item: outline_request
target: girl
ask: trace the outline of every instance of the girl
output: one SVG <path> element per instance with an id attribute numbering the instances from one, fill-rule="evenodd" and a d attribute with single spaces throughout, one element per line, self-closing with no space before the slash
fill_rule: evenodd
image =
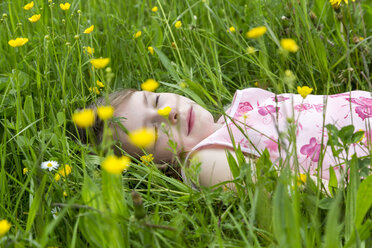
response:
<path id="1" fill-rule="evenodd" d="M 114 117 L 124 117 L 121 122 L 129 132 L 142 127 L 154 128 L 157 135 L 154 145 L 145 151 L 152 154 L 156 162 L 164 162 L 171 163 L 175 155 L 168 145 L 169 133 L 177 145 L 177 155 L 186 154 L 186 161 L 196 157 L 201 163 L 201 170 L 199 176 L 199 183 L 204 186 L 210 186 L 232 179 L 225 150 L 230 150 L 234 156 L 233 148 L 239 145 L 246 157 L 258 157 L 266 148 L 269 152 L 270 158 L 274 165 L 279 165 L 279 161 L 283 161 L 293 167 L 297 163 L 300 173 L 308 173 L 312 176 L 317 176 L 324 180 L 328 180 L 332 169 L 340 179 L 346 161 L 355 153 L 359 156 L 370 156 L 371 148 L 372 100 L 371 93 L 363 91 L 355 91 L 328 96 L 316 95 L 303 96 L 295 94 L 283 94 L 277 95 L 268 91 L 257 88 L 251 88 L 236 91 L 231 106 L 219 120 L 215 122 L 211 113 L 186 97 L 171 93 L 154 93 L 146 91 L 124 90 L 111 94 L 109 98 L 111 105 L 115 108 Z M 338 129 L 350 125 L 354 125 L 356 131 L 363 131 L 361 138 L 350 147 L 348 154 L 344 151 L 337 155 L 333 154 L 331 146 L 327 145 L 328 138 L 327 124 L 332 124 Z M 142 151 L 131 144 L 126 133 L 114 124 L 110 124 L 115 139 L 121 142 L 123 149 L 131 155 L 142 155 Z M 172 108 L 169 114 L 166 118 L 158 114 L 158 110 L 166 107 Z M 97 121 L 95 129 L 97 136 L 101 138 L 102 124 Z M 102 104 L 104 99 L 100 99 L 97 105 Z"/>

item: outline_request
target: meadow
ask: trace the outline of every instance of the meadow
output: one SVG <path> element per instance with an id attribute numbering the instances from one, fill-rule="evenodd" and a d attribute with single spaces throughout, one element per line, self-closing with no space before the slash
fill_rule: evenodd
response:
<path id="1" fill-rule="evenodd" d="M 102 144 L 80 142 L 72 117 L 76 110 L 83 108 L 100 97 L 123 88 L 141 89 L 141 84 L 151 78 L 160 83 L 157 92 L 174 92 L 187 96 L 208 109 L 217 117 L 232 100 L 235 90 L 251 87 L 259 87 L 277 93 L 297 93 L 297 86 L 307 86 L 313 89 L 312 94 L 333 94 L 353 90 L 372 91 L 371 76 L 372 0 L 282 0 L 225 0 L 144 1 L 72 0 L 68 1 L 52 0 L 0 0 L 0 247 L 271 247 L 372 247 L 372 179 L 370 168 L 372 157 L 362 158 L 354 157 L 347 165 L 350 171 L 346 184 L 333 178 L 327 191 L 320 184 L 294 174 L 274 172 L 266 152 L 257 162 L 258 173 L 256 182 L 247 176 L 250 165 L 240 160 L 230 162 L 235 174 L 236 192 L 223 187 L 194 189 L 177 178 L 169 177 L 154 163 L 132 158 L 130 165 L 122 174 L 112 174 L 102 170 L 102 162 L 113 151 L 109 148 L 114 142 L 108 139 Z M 339 141 L 339 149 L 348 149 L 359 135 L 346 130 L 333 133 Z M 57 161 L 60 169 L 50 170 L 44 161 Z M 91 60 L 101 58 L 107 59 L 95 65 Z M 265 32 L 257 32 L 256 27 L 265 27 Z M 288 45 L 283 44 L 283 39 L 291 39 Z"/>

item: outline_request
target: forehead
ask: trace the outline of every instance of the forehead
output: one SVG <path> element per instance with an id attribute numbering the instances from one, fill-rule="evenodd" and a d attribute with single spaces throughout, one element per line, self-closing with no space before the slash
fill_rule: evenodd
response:
<path id="1" fill-rule="evenodd" d="M 117 117 L 123 117 L 127 119 L 122 119 L 121 121 L 125 126 L 128 130 L 133 130 L 135 124 L 137 128 L 141 127 L 144 121 L 145 114 L 144 114 L 147 107 L 146 101 L 146 95 L 147 94 L 142 91 L 138 91 L 140 92 L 135 92 L 126 98 L 120 103 L 118 105 L 115 109 L 114 115 Z"/>

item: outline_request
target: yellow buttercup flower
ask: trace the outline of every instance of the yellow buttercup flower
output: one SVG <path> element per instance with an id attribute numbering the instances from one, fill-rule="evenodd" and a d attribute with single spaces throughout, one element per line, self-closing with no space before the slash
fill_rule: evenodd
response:
<path id="1" fill-rule="evenodd" d="M 84 109 L 80 111 L 73 114 L 72 119 L 73 121 L 78 127 L 85 128 L 89 127 L 93 125 L 95 120 L 95 115 L 93 110 L 91 109 Z"/>
<path id="2" fill-rule="evenodd" d="M 140 31 L 136 32 L 133 36 L 134 38 L 138 38 L 143 34 L 141 33 L 143 32 Z"/>
<path id="3" fill-rule="evenodd" d="M 23 168 L 23 175 L 27 174 L 29 170 L 27 169 L 29 168 Z"/>
<path id="4" fill-rule="evenodd" d="M 29 40 L 28 38 L 17 38 L 14 40 L 9 40 L 8 43 L 10 46 L 15 47 L 20 47 L 26 44 Z"/>
<path id="5" fill-rule="evenodd" d="M 98 96 L 100 93 L 100 92 L 98 88 L 96 87 L 91 88 L 93 87 L 89 87 L 89 91 L 91 92 L 95 92 Z"/>
<path id="6" fill-rule="evenodd" d="M 70 165 L 66 164 L 60 168 L 56 174 L 54 178 L 57 181 L 59 181 L 61 177 L 65 177 L 69 175 L 72 171 L 72 169 Z"/>
<path id="7" fill-rule="evenodd" d="M 60 6 L 60 8 L 65 11 L 69 9 L 71 5 L 69 5 L 71 4 L 67 2 L 64 4 L 61 3 Z"/>
<path id="8" fill-rule="evenodd" d="M 265 34 L 267 30 L 268 29 L 264 26 L 258 26 L 260 27 L 256 27 L 250 30 L 246 33 L 247 38 L 257 38 Z"/>
<path id="9" fill-rule="evenodd" d="M 175 24 L 175 26 L 178 30 L 182 25 L 182 22 L 181 21 L 177 21 Z"/>
<path id="10" fill-rule="evenodd" d="M 159 87 L 159 83 L 153 79 L 148 79 L 143 83 L 141 85 L 142 90 L 153 92 L 154 91 Z"/>
<path id="11" fill-rule="evenodd" d="M 231 26 L 228 30 L 229 32 L 234 33 L 236 31 L 235 28 L 236 27 Z"/>
<path id="12" fill-rule="evenodd" d="M 142 128 L 138 129 L 133 131 L 134 132 L 129 133 L 129 141 L 135 146 L 141 148 L 145 148 L 149 147 L 153 145 L 155 141 L 155 134 L 154 130 L 147 128 Z"/>
<path id="13" fill-rule="evenodd" d="M 104 86 L 104 84 L 98 80 L 96 82 L 97 86 L 99 86 L 101 88 L 105 87 Z"/>
<path id="14" fill-rule="evenodd" d="M 172 109 L 171 107 L 167 106 L 167 107 L 162 108 L 164 109 L 158 109 L 157 112 L 158 114 L 164 117 L 168 117 Z"/>
<path id="15" fill-rule="evenodd" d="M 31 1 L 31 2 L 27 4 L 23 7 L 25 10 L 29 10 L 34 7 L 34 1 Z"/>
<path id="16" fill-rule="evenodd" d="M 249 46 L 246 51 L 247 51 L 247 53 L 252 55 L 253 54 L 257 51 L 256 50 L 254 47 Z"/>
<path id="17" fill-rule="evenodd" d="M 342 1 L 343 0 L 331 0 L 329 1 L 331 5 L 335 7 L 339 7 Z M 344 0 L 345 3 L 348 4 L 348 0 Z M 352 0 L 352 2 L 355 2 L 355 0 Z"/>
<path id="18" fill-rule="evenodd" d="M 147 154 L 149 155 L 144 155 L 140 157 L 140 160 L 146 165 L 147 165 L 152 161 L 154 160 L 153 154 Z"/>
<path id="19" fill-rule="evenodd" d="M 93 66 L 97 69 L 101 69 L 106 67 L 110 61 L 110 58 L 99 58 L 97 59 L 91 59 L 90 61 Z"/>
<path id="20" fill-rule="evenodd" d="M 109 119 L 113 116 L 114 112 L 114 108 L 111 106 L 99 106 L 97 109 L 97 113 L 99 117 L 101 120 L 105 120 Z"/>
<path id="21" fill-rule="evenodd" d="M 151 45 L 150 47 L 149 45 L 148 50 L 151 54 L 152 55 L 154 55 L 154 49 Z"/>
<path id="22" fill-rule="evenodd" d="M 10 229 L 11 228 L 11 224 L 6 220 L 0 220 L 0 237 L 4 236 Z"/>
<path id="23" fill-rule="evenodd" d="M 299 49 L 299 47 L 293 39 L 287 38 L 286 39 L 282 39 L 280 42 L 282 48 L 290 52 L 294 53 L 298 51 Z"/>
<path id="24" fill-rule="evenodd" d="M 91 25 L 91 26 L 86 29 L 85 29 L 83 33 L 86 34 L 90 34 L 94 29 L 94 25 Z"/>
<path id="25" fill-rule="evenodd" d="M 119 158 L 113 155 L 109 155 L 111 156 L 106 157 L 104 161 L 102 163 L 102 168 L 107 172 L 111 174 L 116 174 L 116 175 L 120 174 L 129 167 L 130 163 L 130 158 L 125 156 L 123 156 Z"/>
<path id="26" fill-rule="evenodd" d="M 300 186 L 301 184 L 305 184 L 307 180 L 307 175 L 302 173 L 301 172 L 297 178 L 297 185 Z"/>
<path id="27" fill-rule="evenodd" d="M 307 87 L 309 86 L 304 86 L 302 87 L 298 86 L 297 89 L 298 93 L 305 99 L 309 93 L 310 94 L 313 90 L 314 89 Z"/>
<path id="28" fill-rule="evenodd" d="M 158 11 L 158 7 L 156 6 L 152 8 L 151 11 L 153 12 L 157 12 Z"/>
<path id="29" fill-rule="evenodd" d="M 85 46 L 85 50 L 89 55 L 93 55 L 95 51 L 95 49 L 89 46 L 87 46 L 86 48 Z"/>
<path id="30" fill-rule="evenodd" d="M 31 22 L 34 23 L 38 21 L 40 19 L 41 15 L 42 14 L 38 14 L 34 15 L 27 19 Z"/>
<path id="31" fill-rule="evenodd" d="M 63 191 L 63 196 L 65 197 L 69 196 L 68 195 L 66 191 Z"/>

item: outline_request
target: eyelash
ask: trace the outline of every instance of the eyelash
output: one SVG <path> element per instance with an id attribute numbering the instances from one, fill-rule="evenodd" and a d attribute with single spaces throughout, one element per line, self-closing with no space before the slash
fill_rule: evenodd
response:
<path id="1" fill-rule="evenodd" d="M 158 104 L 160 96 L 158 95 L 156 96 L 155 107 L 159 106 L 158 105 Z"/>

